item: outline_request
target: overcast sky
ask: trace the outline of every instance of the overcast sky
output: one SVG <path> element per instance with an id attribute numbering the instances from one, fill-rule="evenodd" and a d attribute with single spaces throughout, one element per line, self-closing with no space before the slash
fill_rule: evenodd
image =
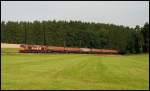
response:
<path id="1" fill-rule="evenodd" d="M 22 21 L 45 20 L 55 20 L 53 19 L 60 20 L 78 20 L 90 22 L 109 23 L 119 25 L 123 25 L 131 27 L 134 27 L 135 25 L 139 25 L 143 26 L 145 22 L 149 22 L 149 1 L 1 1 L 1 19 L 5 21 L 11 20 L 12 21 Z"/>

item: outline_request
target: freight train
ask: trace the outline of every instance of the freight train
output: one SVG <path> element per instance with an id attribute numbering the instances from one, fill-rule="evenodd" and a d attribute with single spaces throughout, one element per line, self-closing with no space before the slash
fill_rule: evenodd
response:
<path id="1" fill-rule="evenodd" d="M 87 48 L 79 48 L 65 47 L 50 46 L 40 45 L 32 45 L 22 44 L 20 45 L 21 49 L 18 51 L 21 53 L 79 53 L 94 54 L 117 54 L 120 52 L 117 50 L 105 49 L 101 49 Z"/>

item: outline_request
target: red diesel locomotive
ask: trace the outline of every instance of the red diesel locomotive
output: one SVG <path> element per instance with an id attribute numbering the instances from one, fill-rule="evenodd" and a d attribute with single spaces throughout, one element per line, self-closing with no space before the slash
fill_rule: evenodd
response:
<path id="1" fill-rule="evenodd" d="M 99 54 L 117 54 L 120 52 L 116 50 L 104 49 L 95 49 L 91 48 L 93 49 L 89 48 L 79 48 L 65 47 L 60 47 L 52 46 L 38 45 L 30 45 L 22 44 L 21 43 L 20 48 L 21 46 L 20 53 L 84 53 Z"/>

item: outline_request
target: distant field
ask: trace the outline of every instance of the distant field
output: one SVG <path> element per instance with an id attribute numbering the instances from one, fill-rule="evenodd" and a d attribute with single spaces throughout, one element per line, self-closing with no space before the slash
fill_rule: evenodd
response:
<path id="1" fill-rule="evenodd" d="M 131 55 L 113 55 L 115 56 L 102 55 L 78 54 L 16 54 L 10 53 L 12 54 L 1 54 L 1 89 L 3 90 L 14 89 L 24 90 L 22 89 L 46 90 L 50 90 L 57 89 L 55 90 L 64 89 L 73 90 L 84 89 L 91 90 L 98 89 L 102 90 L 115 89 L 123 90 L 124 89 L 132 89 L 130 90 L 137 89 L 148 90 L 149 88 L 149 54 Z M 4 50 L 2 47 L 1 52 L 16 52 L 19 50 L 17 49 L 9 49 L 5 48 Z"/>
<path id="2" fill-rule="evenodd" d="M 11 44 L 5 43 L 1 43 L 1 48 L 19 48 L 20 44 Z"/>

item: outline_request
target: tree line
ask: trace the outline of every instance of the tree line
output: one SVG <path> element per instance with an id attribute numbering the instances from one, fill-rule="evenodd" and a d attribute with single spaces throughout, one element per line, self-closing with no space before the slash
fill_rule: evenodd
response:
<path id="1" fill-rule="evenodd" d="M 138 24 L 135 28 L 131 28 L 127 26 L 110 24 L 98 23 L 89 22 L 73 21 L 58 21 L 52 20 L 54 21 L 37 21 L 29 22 L 23 21 L 19 22 L 9 21 L 8 22 L 2 21 L 1 24 L 1 42 L 8 43 L 28 44 L 47 45 L 60 46 L 75 47 L 96 48 L 114 49 L 118 50 L 122 53 L 138 53 L 149 52 L 149 23 L 146 22 L 142 28 Z"/>

